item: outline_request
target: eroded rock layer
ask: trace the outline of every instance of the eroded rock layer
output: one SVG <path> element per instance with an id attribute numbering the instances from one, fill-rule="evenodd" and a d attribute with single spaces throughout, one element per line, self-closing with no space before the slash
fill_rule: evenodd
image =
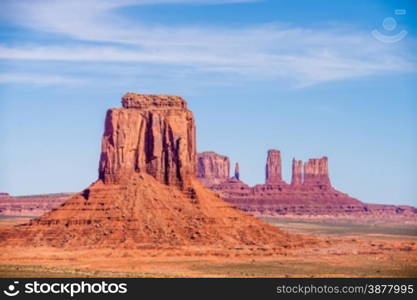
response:
<path id="1" fill-rule="evenodd" d="M 276 150 L 269 150 L 268 152 L 265 173 L 266 171 L 266 178 L 265 183 L 273 185 L 274 184 L 278 184 L 282 183 L 281 160 L 280 151 Z"/>
<path id="2" fill-rule="evenodd" d="M 294 186 L 300 186 L 303 182 L 303 162 L 300 160 L 293 159 L 292 164 L 292 174 L 291 185 Z"/>
<path id="3" fill-rule="evenodd" d="M 189 191 L 182 191 L 174 187 L 162 184 L 146 173 L 133 175 L 121 184 L 108 184 L 98 181 L 82 192 L 74 196 L 57 209 L 22 226 L 11 236 L 1 235 L 12 240 L 14 245 L 22 243 L 33 245 L 61 247 L 65 246 L 76 247 L 84 246 L 91 247 L 168 247 L 200 245 L 222 248 L 230 248 L 246 246 L 279 247 L 280 243 L 287 240 L 288 236 L 279 230 L 237 210 L 197 182 L 192 178 Z"/>

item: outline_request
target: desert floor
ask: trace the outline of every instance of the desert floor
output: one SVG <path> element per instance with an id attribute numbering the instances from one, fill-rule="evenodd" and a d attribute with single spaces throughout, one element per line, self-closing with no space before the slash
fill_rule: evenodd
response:
<path id="1" fill-rule="evenodd" d="M 176 249 L 142 249 L 138 250 L 124 249 L 73 249 L 2 247 L 0 251 L 0 277 L 417 277 L 417 227 L 413 224 L 389 226 L 385 224 L 353 224 L 316 219 L 308 220 L 289 218 L 264 218 L 267 222 L 271 223 L 290 233 L 311 237 L 319 241 L 316 245 L 293 249 L 286 249 L 279 254 L 268 256 L 253 255 L 251 251 L 239 249 L 218 252 L 202 248 Z M 1 227 L 27 222 L 28 218 L 2 217 L 0 223 Z"/>

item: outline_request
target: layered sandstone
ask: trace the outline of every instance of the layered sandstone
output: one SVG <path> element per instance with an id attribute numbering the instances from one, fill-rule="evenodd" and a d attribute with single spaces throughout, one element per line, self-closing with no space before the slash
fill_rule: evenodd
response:
<path id="1" fill-rule="evenodd" d="M 192 246 L 203 246 L 221 249 L 252 246 L 274 247 L 287 240 L 288 236 L 279 230 L 237 210 L 204 187 L 193 179 L 189 180 L 191 189 L 185 192 L 175 187 L 162 184 L 153 177 L 145 173 L 138 173 L 119 184 L 106 184 L 100 180 L 68 200 L 62 206 L 27 224 L 18 227 L 17 232 L 2 234 L 2 238 L 12 241 L 14 245 L 21 244 L 36 246 L 72 247 L 153 248 Z"/>
<path id="2" fill-rule="evenodd" d="M 292 174 L 291 185 L 294 186 L 300 186 L 303 182 L 303 162 L 300 160 L 293 159 L 292 162 Z"/>
<path id="3" fill-rule="evenodd" d="M 1 234 L 0 239 L 3 243 L 17 245 L 68 247 L 80 247 L 167 248 L 188 246 L 226 249 L 276 249 L 290 237 L 278 229 L 238 210 L 224 201 L 216 194 L 203 187 L 197 180 L 195 173 L 196 158 L 195 127 L 193 116 L 182 98 L 174 96 L 141 95 L 129 93 L 122 98 L 123 108 L 109 110 L 106 117 L 99 168 L 99 179 L 89 187 L 73 196 L 59 207 L 44 215 L 14 229 Z M 227 175 L 228 169 L 218 173 Z"/>
<path id="4" fill-rule="evenodd" d="M 276 150 L 269 150 L 268 152 L 267 161 L 265 169 L 266 175 L 266 184 L 278 184 L 282 182 L 281 165 L 281 158 L 280 151 Z"/>
<path id="5" fill-rule="evenodd" d="M 230 175 L 230 162 L 227 156 L 220 155 L 212 151 L 197 153 L 197 177 L 205 184 L 203 185 L 209 186 L 220 183 L 226 180 Z"/>
<path id="6" fill-rule="evenodd" d="M 187 178 L 196 174 L 195 129 L 193 114 L 187 108 L 186 102 L 180 97 L 176 96 L 141 95 L 141 94 L 128 93 L 122 97 L 123 108 L 116 108 L 108 110 L 105 122 L 105 130 L 102 145 L 102 151 L 99 166 L 99 178 L 106 183 L 119 183 L 125 178 L 129 178 L 132 174 L 142 172 L 149 174 L 162 183 L 183 188 L 186 184 Z"/>
<path id="7" fill-rule="evenodd" d="M 307 163 L 304 166 L 304 173 L 303 184 L 310 186 L 319 186 L 324 189 L 327 188 L 331 188 L 328 169 L 328 157 L 323 157 L 321 158 L 309 159 Z"/>

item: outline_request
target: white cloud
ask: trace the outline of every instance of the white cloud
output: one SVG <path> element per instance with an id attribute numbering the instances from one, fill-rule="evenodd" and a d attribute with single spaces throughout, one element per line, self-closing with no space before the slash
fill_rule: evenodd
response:
<path id="1" fill-rule="evenodd" d="M 116 13 L 116 9 L 136 5 L 155 5 L 155 1 L 128 0 L 76 1 L 15 1 L 10 3 L 12 13 L 8 16 L 20 24 L 34 29 L 63 35 L 79 41 L 78 45 L 64 46 L 21 45 L 12 47 L 5 45 L 0 46 L 0 59 L 17 60 L 75 61 L 96 62 L 121 62 L 165 64 L 192 67 L 197 71 L 233 73 L 256 78 L 283 78 L 295 81 L 299 87 L 327 81 L 386 73 L 410 71 L 415 69 L 415 63 L 411 60 L 405 42 L 394 45 L 386 45 L 372 38 L 370 32 L 361 32 L 345 29 L 318 29 L 314 30 L 274 24 L 254 26 L 245 28 L 231 28 L 219 27 L 146 25 L 134 20 L 128 20 Z M 198 3 L 190 0 L 161 0 L 156 3 Z M 247 2 L 249 1 L 213 1 L 201 0 L 199 4 Z M 96 42 L 93 47 L 90 42 Z"/>
<path id="2" fill-rule="evenodd" d="M 78 84 L 83 83 L 79 79 L 61 76 L 55 75 L 33 74 L 6 73 L 4 74 L 0 74 L 0 84 L 7 83 L 27 83 L 35 85 L 44 86 L 56 85 L 71 84 Z"/>

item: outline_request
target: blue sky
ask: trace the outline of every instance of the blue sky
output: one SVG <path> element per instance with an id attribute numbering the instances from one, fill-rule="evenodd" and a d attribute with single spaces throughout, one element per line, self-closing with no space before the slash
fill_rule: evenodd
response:
<path id="1" fill-rule="evenodd" d="M 325 155 L 329 156 L 331 180 L 335 187 L 367 202 L 417 205 L 417 140 L 416 5 L 414 1 L 316 1 L 162 0 L 18 1 L 2 0 L 0 5 L 0 191 L 18 195 L 38 193 L 79 191 L 96 179 L 104 117 L 107 108 L 120 106 L 120 97 L 126 92 L 179 94 L 187 100 L 196 117 L 198 151 L 213 150 L 239 161 L 242 179 L 251 184 L 263 182 L 266 151 L 272 148 L 281 149 L 285 179 L 289 180 L 291 158 L 306 159 Z M 391 43 L 375 38 L 373 30 L 388 38 L 406 33 L 404 38 Z M 394 20 L 395 28 L 383 26 Z M 406 10 L 401 14 L 395 13 L 396 8 Z"/>

